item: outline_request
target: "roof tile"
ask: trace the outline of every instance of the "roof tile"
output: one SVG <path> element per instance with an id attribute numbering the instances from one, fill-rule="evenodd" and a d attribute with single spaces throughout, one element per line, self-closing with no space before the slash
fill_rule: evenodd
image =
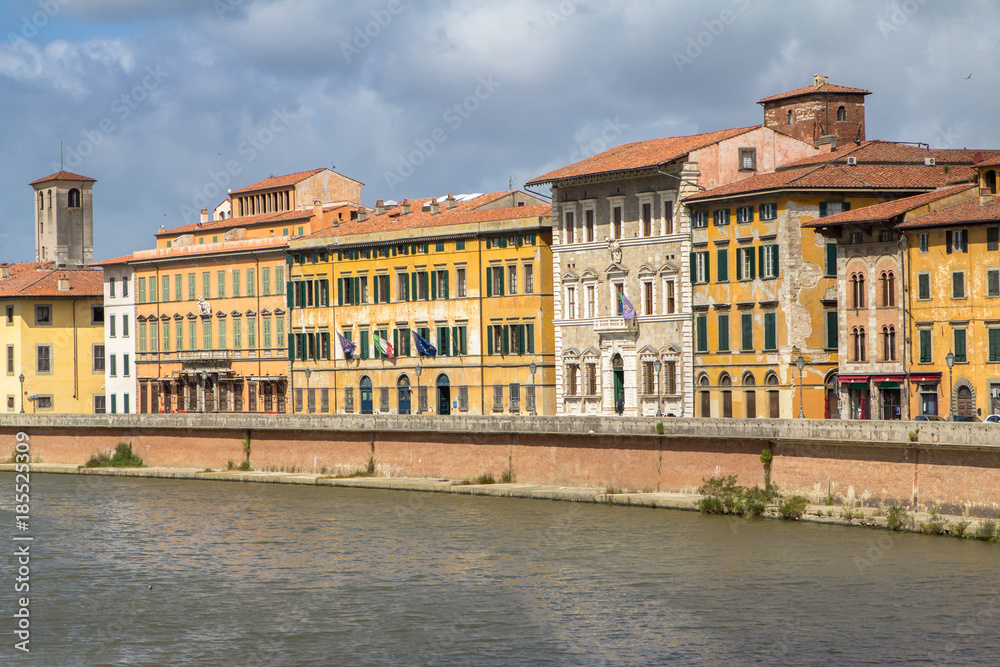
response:
<path id="1" fill-rule="evenodd" d="M 96 182 L 96 179 L 66 171 L 60 171 L 43 178 L 38 179 L 30 183 L 29 186 L 51 181 L 64 180 L 76 181 Z"/>
<path id="2" fill-rule="evenodd" d="M 813 94 L 852 93 L 867 95 L 872 93 L 868 90 L 825 83 L 818 86 L 813 85 L 782 93 L 763 98 L 758 101 L 758 104 L 789 98 Z"/>
<path id="3" fill-rule="evenodd" d="M 103 296 L 103 271 L 84 269 L 54 269 L 52 262 L 32 262 L 8 265 L 9 277 L 0 279 L 0 297 L 99 297 Z M 65 291 L 58 289 L 58 280 L 63 277 L 69 278 L 69 289 Z"/>

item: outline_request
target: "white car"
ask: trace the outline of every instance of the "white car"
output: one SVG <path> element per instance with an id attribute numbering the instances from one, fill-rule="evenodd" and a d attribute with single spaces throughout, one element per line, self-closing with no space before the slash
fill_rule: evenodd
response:
<path id="1" fill-rule="evenodd" d="M 984 422 L 989 423 L 1000 423 L 1000 414 L 995 414 L 987 416 L 984 420 Z"/>

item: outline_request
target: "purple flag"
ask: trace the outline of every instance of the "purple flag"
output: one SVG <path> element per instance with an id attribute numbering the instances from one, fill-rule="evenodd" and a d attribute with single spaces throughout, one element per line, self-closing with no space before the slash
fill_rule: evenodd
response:
<path id="1" fill-rule="evenodd" d="M 619 291 L 618 296 L 621 301 L 621 308 L 624 320 L 635 319 L 635 310 L 633 306 L 626 296 Z"/>
<path id="2" fill-rule="evenodd" d="M 347 340 L 343 335 L 338 332 L 338 337 L 343 351 L 346 358 L 352 358 L 356 348 L 356 344 L 351 341 Z"/>

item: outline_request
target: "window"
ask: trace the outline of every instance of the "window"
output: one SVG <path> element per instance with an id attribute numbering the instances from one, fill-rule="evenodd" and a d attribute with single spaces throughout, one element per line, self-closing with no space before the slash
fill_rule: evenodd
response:
<path id="1" fill-rule="evenodd" d="M 124 338 L 128 338 L 130 334 L 129 331 L 129 314 L 122 314 L 122 335 Z"/>
<path id="2" fill-rule="evenodd" d="M 928 252 L 929 242 L 929 233 L 924 232 L 919 234 L 919 252 L 923 254 Z"/>
<path id="3" fill-rule="evenodd" d="M 586 288 L 586 318 L 594 318 L 596 315 L 596 288 L 592 285 L 588 285 Z"/>
<path id="4" fill-rule="evenodd" d="M 195 320 L 189 320 L 188 325 L 188 330 L 189 350 L 197 350 L 197 339 L 196 326 L 197 324 Z"/>
<path id="5" fill-rule="evenodd" d="M 103 305 L 93 305 L 91 308 L 92 316 L 91 320 L 91 324 L 104 324 L 104 309 Z"/>
<path id="6" fill-rule="evenodd" d="M 457 297 L 466 297 L 466 268 L 456 268 L 456 293 Z M 527 293 L 528 280 L 527 280 L 530 273 L 529 269 L 526 265 L 525 272 L 525 288 Z M 405 274 L 402 275 L 405 282 Z"/>
<path id="7" fill-rule="evenodd" d="M 707 227 L 708 223 L 708 215 L 707 211 L 699 211 L 694 214 L 693 221 L 693 228 L 703 228 Z"/>
<path id="8" fill-rule="evenodd" d="M 987 269 L 987 296 L 994 297 L 1000 296 L 1000 269 Z"/>
<path id="9" fill-rule="evenodd" d="M 770 244 L 760 247 L 761 267 L 761 278 L 777 278 L 779 273 L 778 256 L 778 244 Z"/>
<path id="10" fill-rule="evenodd" d="M 855 327 L 852 329 L 853 347 L 853 361 L 862 362 L 866 361 L 866 332 L 864 327 Z"/>
<path id="11" fill-rule="evenodd" d="M 753 222 L 754 216 L 754 210 L 753 206 L 741 206 L 736 209 L 736 218 L 738 223 L 744 224 Z"/>
<path id="12" fill-rule="evenodd" d="M 183 333 L 184 335 L 183 326 L 183 321 L 177 320 L 175 326 L 175 332 L 176 350 L 181 351 L 183 350 Z"/>
<path id="13" fill-rule="evenodd" d="M 713 213 L 713 224 L 716 226 L 724 226 L 730 224 L 730 213 L 729 209 L 716 209 Z"/>
<path id="14" fill-rule="evenodd" d="M 105 369 L 105 346 L 102 344 L 94 344 L 92 352 L 93 359 L 92 372 L 97 373 L 104 373 Z"/>
<path id="15" fill-rule="evenodd" d="M 585 218 L 585 226 L 586 242 L 594 242 L 594 212 L 592 209 L 584 210 Z"/>
<path id="16" fill-rule="evenodd" d="M 756 148 L 749 147 L 747 148 L 739 148 L 739 171 L 756 171 Z"/>
<path id="17" fill-rule="evenodd" d="M 882 304 L 885 307 L 892 307 L 896 305 L 895 292 L 895 280 L 893 271 L 883 271 L 880 276 Z"/>
<path id="18" fill-rule="evenodd" d="M 162 285 L 161 294 L 163 302 L 168 302 L 170 299 L 170 279 L 169 275 L 164 275 L 161 277 Z"/>
<path id="19" fill-rule="evenodd" d="M 569 285 L 566 290 L 567 319 L 576 319 L 576 288 Z"/>
<path id="20" fill-rule="evenodd" d="M 953 252 L 967 252 L 968 230 L 950 230 L 945 232 L 946 244 L 946 253 L 950 254 Z"/>
<path id="21" fill-rule="evenodd" d="M 596 370 L 598 365 L 594 362 L 589 362 L 584 364 L 584 394 L 590 396 L 598 395 L 597 374 Z"/>
<path id="22" fill-rule="evenodd" d="M 226 280 L 225 271 L 217 271 L 217 298 L 225 298 L 226 294 Z"/>
<path id="23" fill-rule="evenodd" d="M 847 116 L 845 107 L 843 106 L 838 107 L 837 114 L 837 121 L 842 122 L 847 120 Z"/>
<path id="24" fill-rule="evenodd" d="M 737 249 L 737 280 L 751 280 L 756 277 L 755 256 L 754 247 L 743 247 Z"/>
<path id="25" fill-rule="evenodd" d="M 929 273 L 920 273 L 918 276 L 918 299 L 923 300 L 928 300 L 931 298 L 930 277 Z"/>
<path id="26" fill-rule="evenodd" d="M 38 396 L 35 402 L 36 410 L 52 410 L 53 406 L 53 398 L 50 394 L 49 396 Z"/>
<path id="27" fill-rule="evenodd" d="M 838 314 L 836 310 L 825 310 L 826 336 L 826 343 L 825 347 L 828 349 L 837 349 L 839 342 L 839 333 Z"/>
<path id="28" fill-rule="evenodd" d="M 577 396 L 577 378 L 579 366 L 574 363 L 567 363 L 565 369 L 565 396 Z"/>
<path id="29" fill-rule="evenodd" d="M 103 395 L 94 395 L 94 414 L 102 414 L 106 413 L 106 397 Z"/>
<path id="30" fill-rule="evenodd" d="M 565 227 L 563 243 L 568 244 L 573 243 L 574 237 L 574 212 L 568 210 L 565 215 Z"/>
<path id="31" fill-rule="evenodd" d="M 663 233 L 667 235 L 673 234 L 673 219 L 674 215 L 673 204 L 674 204 L 673 200 L 668 200 L 664 199 L 662 203 L 663 209 L 663 222 L 664 226 Z"/>
<path id="32" fill-rule="evenodd" d="M 845 201 L 825 201 L 819 203 L 819 217 L 824 217 L 837 214 L 851 209 L 850 203 Z"/>
<path id="33" fill-rule="evenodd" d="M 68 208 L 80 208 L 81 205 L 80 200 L 80 192 L 77 188 L 73 188 L 68 191 Z"/>
<path id="34" fill-rule="evenodd" d="M 159 352 L 158 335 L 158 323 L 154 320 L 149 323 L 149 334 L 150 352 Z"/>
<path id="35" fill-rule="evenodd" d="M 776 313 L 771 312 L 769 313 L 764 313 L 764 317 L 763 321 L 764 325 L 764 351 L 772 351 L 777 349 L 776 336 Z"/>
<path id="36" fill-rule="evenodd" d="M 209 319 L 204 319 L 202 323 L 202 341 L 203 345 L 202 349 L 207 350 L 212 350 L 212 321 Z"/>
<path id="37" fill-rule="evenodd" d="M 776 203 L 764 203 L 759 205 L 759 216 L 761 221 L 775 220 L 777 216 L 777 207 Z"/>
<path id="38" fill-rule="evenodd" d="M 280 295 L 284 295 L 285 293 L 286 286 L 284 278 L 284 266 L 274 266 L 275 276 L 275 294 Z"/>
<path id="39" fill-rule="evenodd" d="M 5 311 L 6 309 L 6 322 L 8 325 L 13 324 L 14 320 L 14 310 L 13 306 L 7 305 Z"/>
<path id="40" fill-rule="evenodd" d="M 116 317 L 114 314 L 110 314 L 108 320 L 109 325 L 108 329 L 108 333 L 109 337 L 116 337 Z"/>
<path id="41" fill-rule="evenodd" d="M 864 243 L 864 236 L 862 232 L 851 232 L 849 236 L 849 244 L 856 245 Z"/>
<path id="42" fill-rule="evenodd" d="M 753 334 L 753 318 L 752 313 L 741 313 L 741 349 L 744 351 L 754 351 Z"/>
<path id="43" fill-rule="evenodd" d="M 723 313 L 718 314 L 718 352 L 726 352 L 730 351 L 729 314 Z"/>
<path id="44" fill-rule="evenodd" d="M 676 312 L 675 293 L 675 286 L 674 281 L 670 280 L 665 282 L 666 312 L 668 314 L 672 314 Z"/>
<path id="45" fill-rule="evenodd" d="M 110 361 L 109 374 L 112 378 L 113 377 L 117 376 L 117 360 L 116 355 L 112 354 L 109 358 Z"/>
<path id="46" fill-rule="evenodd" d="M 699 283 L 708 283 L 710 278 L 708 251 L 698 251 L 691 254 L 692 270 L 692 282 Z"/>
<path id="47" fill-rule="evenodd" d="M 524 294 L 534 294 L 533 273 L 533 263 L 526 263 L 524 266 Z"/>
<path id="48" fill-rule="evenodd" d="M 851 289 L 854 308 L 865 308 L 865 277 L 863 273 L 854 273 L 851 277 Z"/>
<path id="49" fill-rule="evenodd" d="M 928 364 L 932 363 L 931 333 L 931 329 L 919 329 L 919 355 L 920 363 Z"/>
<path id="50" fill-rule="evenodd" d="M 233 349 L 237 350 L 242 349 L 242 323 L 240 319 L 236 318 L 233 321 Z M 166 336 L 165 338 L 165 345 L 166 343 Z M 165 337 L 166 335 L 166 329 L 165 331 Z"/>
<path id="51" fill-rule="evenodd" d="M 887 242 L 893 242 L 895 239 L 895 233 L 891 230 L 879 230 L 879 241 L 884 243 Z"/>
<path id="52" fill-rule="evenodd" d="M 987 227 L 987 251 L 995 251 L 1000 249 L 1000 227 Z"/>
<path id="53" fill-rule="evenodd" d="M 700 314 L 696 316 L 696 334 L 697 352 L 708 352 L 708 338 L 707 315 Z"/>
<path id="54" fill-rule="evenodd" d="M 210 273 L 206 271 L 207 272 L 202 272 L 202 292 L 201 296 L 206 299 L 210 299 Z"/>
<path id="55" fill-rule="evenodd" d="M 271 274 L 270 267 L 261 267 L 262 295 L 267 296 L 271 295 Z"/>
<path id="56" fill-rule="evenodd" d="M 837 246 L 836 242 L 827 242 L 825 245 L 825 276 L 830 277 L 837 277 Z"/>
<path id="57" fill-rule="evenodd" d="M 622 206 L 615 206 L 612 211 L 612 238 L 618 239 L 622 238 Z"/>
<path id="58" fill-rule="evenodd" d="M 993 363 L 1000 362 L 1000 328 L 988 328 L 988 361 Z"/>
<path id="59" fill-rule="evenodd" d="M 520 412 L 520 383 L 509 383 L 509 394 L 510 412 Z"/>
<path id="60" fill-rule="evenodd" d="M 508 265 L 507 269 L 508 277 L 508 294 L 512 295 L 517 294 L 517 265 Z"/>
<path id="61" fill-rule="evenodd" d="M 644 361 L 641 362 L 641 382 L 642 394 L 648 396 L 656 393 L 656 386 L 654 368 L 654 363 L 652 360 Z"/>
<path id="62" fill-rule="evenodd" d="M 156 279 L 150 275 L 148 282 L 148 295 L 150 303 L 157 303 L 157 286 Z"/>
<path id="63" fill-rule="evenodd" d="M 964 271 L 954 271 L 952 274 L 952 299 L 962 299 L 966 297 L 965 290 Z"/>
<path id="64" fill-rule="evenodd" d="M 653 304 L 654 306 L 653 297 L 653 283 L 650 281 L 643 283 L 644 311 L 645 315 L 652 315 L 654 311 Z"/>
<path id="65" fill-rule="evenodd" d="M 652 204 L 647 202 L 641 205 L 641 216 L 643 237 L 647 237 L 652 236 L 653 231 L 652 228 Z"/>
<path id="66" fill-rule="evenodd" d="M 962 328 L 957 328 L 953 330 L 954 357 L 955 363 L 968 363 L 967 352 L 967 342 L 966 329 Z"/>
<path id="67" fill-rule="evenodd" d="M 48 325 L 52 323 L 51 314 L 51 306 L 47 305 L 35 305 L 35 325 Z"/>
<path id="68" fill-rule="evenodd" d="M 232 291 L 232 297 L 240 297 L 242 292 L 241 285 L 241 271 L 238 269 L 232 269 L 231 273 Z"/>
<path id="69" fill-rule="evenodd" d="M 665 393 L 668 395 L 677 395 L 676 380 L 676 361 L 669 361 L 665 363 L 664 372 Z"/>
<path id="70" fill-rule="evenodd" d="M 109 277 L 109 297 L 116 297 L 116 277 Z"/>
<path id="71" fill-rule="evenodd" d="M 717 248 L 717 282 L 728 282 L 728 248 Z"/>
<path id="72" fill-rule="evenodd" d="M 896 334 L 894 326 L 882 326 L 882 357 L 883 361 L 896 361 Z"/>
<path id="73" fill-rule="evenodd" d="M 36 373 L 43 374 L 51 373 L 52 350 L 50 345 L 36 345 Z"/>
<path id="74" fill-rule="evenodd" d="M 7 345 L 6 350 L 6 366 L 8 375 L 13 375 L 15 371 L 15 349 L 13 345 Z"/>
<path id="75" fill-rule="evenodd" d="M 139 352 L 143 353 L 147 352 L 147 326 L 144 322 L 139 324 Z"/>

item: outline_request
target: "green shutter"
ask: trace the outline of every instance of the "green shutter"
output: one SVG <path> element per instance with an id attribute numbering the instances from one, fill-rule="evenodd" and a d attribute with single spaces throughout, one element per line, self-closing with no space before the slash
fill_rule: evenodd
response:
<path id="1" fill-rule="evenodd" d="M 286 304 L 289 309 L 294 308 L 294 298 L 293 293 L 291 289 L 286 291 Z"/>
<path id="2" fill-rule="evenodd" d="M 429 272 L 429 292 L 431 300 L 435 300 L 437 296 L 437 287 L 436 285 L 437 281 L 436 279 L 437 271 Z"/>
<path id="3" fill-rule="evenodd" d="M 697 351 L 702 352 L 708 352 L 708 347 L 707 315 L 699 315 L 697 318 Z"/>
<path id="4" fill-rule="evenodd" d="M 989 362 L 995 362 L 1000 361 L 1000 328 L 992 328 L 988 330 L 989 350 Z"/>
<path id="5" fill-rule="evenodd" d="M 417 274 L 416 272 L 412 274 L 412 288 L 409 296 L 412 301 L 417 300 L 418 290 L 418 283 Z"/>
<path id="6" fill-rule="evenodd" d="M 527 351 L 529 354 L 533 354 L 535 350 L 534 339 L 534 323 L 526 323 L 526 335 Z M 463 350 L 465 346 L 464 336 L 463 337 Z M 463 335 L 464 333 L 464 326 L 463 328 Z"/>
<path id="7" fill-rule="evenodd" d="M 491 325 L 486 327 L 487 349 L 487 355 L 494 355 L 493 344 L 493 326 Z"/>
<path id="8" fill-rule="evenodd" d="M 295 359 L 295 339 L 294 334 L 290 333 L 288 335 L 288 356 L 290 360 Z"/>
<path id="9" fill-rule="evenodd" d="M 748 313 L 741 314 L 741 350 L 753 350 L 752 314 Z"/>
<path id="10" fill-rule="evenodd" d="M 757 276 L 756 265 L 756 258 L 754 253 L 752 247 L 746 249 L 749 256 L 750 263 L 748 279 L 753 279 Z"/>
<path id="11" fill-rule="evenodd" d="M 510 353 L 509 346 L 509 338 L 507 326 L 503 326 L 501 339 L 502 339 L 502 354 L 505 356 Z"/>
<path id="12" fill-rule="evenodd" d="M 743 248 L 737 248 L 736 276 L 736 280 L 739 281 L 743 279 L 743 257 L 747 249 Z"/>
<path id="13" fill-rule="evenodd" d="M 329 332 L 325 332 L 321 334 L 322 340 L 322 358 L 327 360 L 331 359 L 331 351 L 330 347 L 331 343 L 331 336 Z"/>
<path id="14" fill-rule="evenodd" d="M 355 306 L 361 304 L 360 276 L 353 277 L 354 284 L 354 288 L 352 291 L 352 301 Z"/>
<path id="15" fill-rule="evenodd" d="M 525 354 L 525 324 L 517 324 L 517 354 Z"/>
<path id="16" fill-rule="evenodd" d="M 838 315 L 836 311 L 826 311 L 826 322 L 827 348 L 837 348 L 839 335 L 838 328 Z"/>
<path id="17" fill-rule="evenodd" d="M 492 294 L 492 281 L 493 267 L 486 267 L 486 296 L 491 298 Z"/>
<path id="18" fill-rule="evenodd" d="M 851 204 L 848 200 L 843 203 L 842 211 L 846 212 L 851 210 Z"/>
<path id="19" fill-rule="evenodd" d="M 368 330 L 361 330 L 360 335 L 361 359 L 369 359 L 369 349 Z"/>
<path id="20" fill-rule="evenodd" d="M 764 259 L 764 255 L 766 248 L 762 245 L 758 247 L 758 264 L 759 270 L 758 275 L 762 278 L 766 278 L 765 273 L 764 275 L 766 264 Z"/>
<path id="21" fill-rule="evenodd" d="M 776 313 L 765 313 L 764 316 L 764 350 L 772 350 L 776 349 Z"/>
<path id="22" fill-rule="evenodd" d="M 719 248 L 717 251 L 717 282 L 728 282 L 728 249 L 724 248 Z"/>
<path id="23" fill-rule="evenodd" d="M 460 340 L 457 326 L 451 327 L 451 335 L 452 355 L 457 356 L 461 353 L 460 344 Z"/>
<path id="24" fill-rule="evenodd" d="M 718 350 L 722 352 L 730 351 L 729 314 L 720 314 L 718 318 Z"/>
<path id="25" fill-rule="evenodd" d="M 774 244 L 768 247 L 771 253 L 772 274 L 767 277 L 777 278 L 779 275 L 778 244 Z"/>
<path id="26" fill-rule="evenodd" d="M 338 278 L 336 282 L 337 282 L 338 299 L 337 300 L 338 305 L 343 305 L 344 301 L 344 287 L 343 278 Z"/>
<path id="27" fill-rule="evenodd" d="M 443 355 L 448 356 L 449 352 L 449 330 L 447 327 L 443 327 L 438 331 L 441 331 L 442 338 L 441 345 L 438 353 Z"/>
<path id="28" fill-rule="evenodd" d="M 821 218 L 826 216 L 827 214 L 827 204 L 825 201 L 819 203 L 819 217 Z"/>
<path id="29" fill-rule="evenodd" d="M 920 363 L 931 363 L 932 358 L 931 349 L 931 331 L 927 329 L 921 329 L 919 333 L 920 347 Z"/>
<path id="30" fill-rule="evenodd" d="M 705 282 L 711 282 L 710 274 L 709 251 L 706 250 L 701 252 L 704 259 L 705 275 Z"/>
<path id="31" fill-rule="evenodd" d="M 837 246 L 836 242 L 828 242 L 825 247 L 826 251 L 826 259 L 825 276 L 837 276 Z"/>
<path id="32" fill-rule="evenodd" d="M 696 253 L 691 251 L 689 261 L 690 269 L 690 273 L 691 283 L 693 284 L 697 282 L 696 259 Z"/>
<path id="33" fill-rule="evenodd" d="M 449 298 L 449 272 L 446 270 L 440 271 L 443 275 L 444 293 L 442 298 L 447 299 Z"/>

